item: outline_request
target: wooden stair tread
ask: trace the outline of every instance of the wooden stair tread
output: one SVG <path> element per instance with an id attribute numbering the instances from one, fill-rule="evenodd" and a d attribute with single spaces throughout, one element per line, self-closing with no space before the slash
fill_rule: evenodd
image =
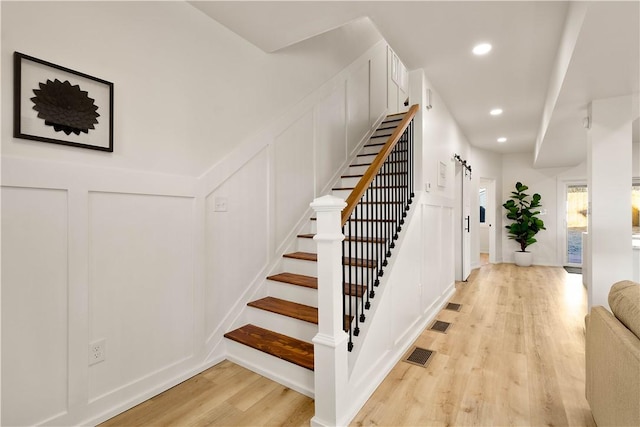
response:
<path id="1" fill-rule="evenodd" d="M 368 188 L 373 189 L 381 189 L 400 188 L 408 188 L 405 186 L 373 186 Z M 356 187 L 335 187 L 331 189 L 334 190 L 338 190 L 336 191 L 345 190 L 352 190 Z"/>
<path id="2" fill-rule="evenodd" d="M 299 252 L 294 252 L 282 255 L 287 258 L 294 259 L 317 262 L 317 253 Z M 360 258 L 348 260 L 345 256 L 343 259 L 343 263 L 353 266 L 363 266 L 369 268 L 375 268 L 377 265 L 375 261 L 373 260 L 360 259 Z"/>
<path id="3" fill-rule="evenodd" d="M 267 279 L 289 284 L 294 285 L 317 289 L 317 278 L 293 273 L 284 272 L 271 276 L 267 277 Z M 361 297 L 363 295 L 365 287 L 362 285 L 344 283 L 345 293 L 351 296 Z M 307 235 L 311 237 L 314 235 Z"/>
<path id="4" fill-rule="evenodd" d="M 224 337 L 248 346 L 310 370 L 314 370 L 314 351 L 313 344 L 250 324 L 248 324 L 233 331 L 226 333 Z"/>
<path id="5" fill-rule="evenodd" d="M 289 253 L 282 255 L 286 258 L 297 259 L 301 260 L 317 262 L 317 254 L 315 253 L 303 252 L 292 252 L 294 253 Z"/>
<path id="6" fill-rule="evenodd" d="M 345 240 L 355 242 L 378 243 L 383 243 L 387 240 L 383 238 L 373 238 L 358 236 L 360 237 L 349 236 L 345 236 Z M 296 237 L 300 238 L 312 238 L 316 235 L 314 234 L 301 234 Z M 315 220 L 315 218 L 312 219 Z"/>
<path id="7" fill-rule="evenodd" d="M 354 296 L 359 298 L 362 297 L 365 292 L 366 289 L 364 285 L 361 285 L 344 283 L 344 292 L 343 292 L 345 295 Z"/>
<path id="8" fill-rule="evenodd" d="M 316 324 L 318 323 L 318 310 L 317 308 L 269 296 L 258 300 L 253 301 L 248 303 L 249 306 L 289 317 Z"/>
<path id="9" fill-rule="evenodd" d="M 400 201 L 396 201 L 376 202 L 362 201 L 358 203 L 361 204 L 380 204 L 384 205 L 389 204 L 403 204 L 406 202 Z"/>
<path id="10" fill-rule="evenodd" d="M 376 131 L 388 130 L 395 129 L 397 128 L 397 124 L 395 125 L 390 126 L 386 127 L 381 127 L 386 123 L 392 123 L 398 120 L 391 120 L 393 121 L 386 122 L 381 124 L 380 127 L 377 128 Z"/>
<path id="11" fill-rule="evenodd" d="M 389 118 L 394 117 L 394 118 L 398 116 L 404 116 L 407 112 L 406 110 L 405 112 L 401 112 L 392 114 L 386 116 L 386 118 Z"/>
<path id="12" fill-rule="evenodd" d="M 373 222 L 378 223 L 382 222 L 385 223 L 391 223 L 396 221 L 393 219 L 363 219 L 357 218 L 359 219 L 349 219 L 349 221 L 358 222 Z"/>
<path id="13" fill-rule="evenodd" d="M 350 164 L 349 167 L 356 167 L 365 166 L 369 166 L 373 163 L 362 163 L 360 164 Z M 406 163 L 406 160 L 386 160 L 388 161 L 384 163 Z"/>
<path id="14" fill-rule="evenodd" d="M 392 219 L 355 219 L 351 221 L 356 221 L 361 222 L 359 221 L 372 222 L 393 222 L 396 220 Z M 311 221 L 317 221 L 317 218 L 313 217 L 314 218 L 310 218 Z M 387 202 L 387 203 L 382 202 L 382 204 L 391 204 L 391 202 Z M 299 236 L 297 237 L 301 237 L 303 236 Z"/>
<path id="15" fill-rule="evenodd" d="M 370 260 L 358 258 L 354 258 L 350 259 L 346 257 L 343 257 L 343 264 L 353 266 L 370 268 L 374 268 L 378 265 L 377 264 L 374 260 Z"/>
<path id="16" fill-rule="evenodd" d="M 267 277 L 267 279 L 304 287 L 315 289 L 317 289 L 317 278 L 315 277 L 309 276 L 286 272 L 285 272 Z"/>
<path id="17" fill-rule="evenodd" d="M 389 175 L 407 175 L 407 173 L 406 171 L 402 172 L 395 172 L 379 173 L 378 175 L 386 176 Z M 341 178 L 360 178 L 364 176 L 363 174 L 353 174 L 349 175 L 342 175 Z"/>

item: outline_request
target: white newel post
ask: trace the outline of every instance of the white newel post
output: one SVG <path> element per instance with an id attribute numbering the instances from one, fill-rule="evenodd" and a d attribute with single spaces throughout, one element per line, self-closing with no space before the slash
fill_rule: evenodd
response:
<path id="1" fill-rule="evenodd" d="M 336 426 L 347 422 L 341 419 L 344 415 L 344 393 L 348 381 L 347 334 L 343 331 L 342 272 L 342 242 L 344 238 L 341 228 L 341 211 L 347 204 L 341 199 L 328 195 L 314 200 L 311 204 L 317 215 L 316 225 L 317 231 L 314 239 L 317 243 L 318 265 L 318 333 L 314 338 L 315 414 L 311 421 L 312 426 Z"/>

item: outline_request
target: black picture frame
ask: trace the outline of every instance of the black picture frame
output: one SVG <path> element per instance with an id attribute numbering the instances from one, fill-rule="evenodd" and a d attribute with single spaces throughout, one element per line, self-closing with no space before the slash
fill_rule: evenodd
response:
<path id="1" fill-rule="evenodd" d="M 14 55 L 14 137 L 18 138 L 84 148 L 108 152 L 113 152 L 113 126 L 114 120 L 113 109 L 114 86 L 111 82 L 36 58 L 16 51 Z"/>

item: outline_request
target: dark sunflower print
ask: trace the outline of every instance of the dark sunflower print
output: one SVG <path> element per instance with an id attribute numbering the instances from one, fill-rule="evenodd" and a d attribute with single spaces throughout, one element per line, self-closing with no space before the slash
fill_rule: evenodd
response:
<path id="1" fill-rule="evenodd" d="M 79 85 L 72 85 L 69 81 L 61 82 L 57 78 L 53 81 L 49 80 L 45 83 L 39 82 L 39 89 L 32 90 L 36 96 L 30 99 L 34 104 L 33 110 L 38 111 L 38 117 L 45 121 L 45 125 L 52 126 L 56 132 L 63 131 L 66 135 L 86 133 L 91 129 L 95 129 L 94 125 L 98 123 L 97 117 L 101 116 L 97 112 L 98 108 L 94 103 L 94 99 L 88 97 L 88 92 L 80 89 Z"/>

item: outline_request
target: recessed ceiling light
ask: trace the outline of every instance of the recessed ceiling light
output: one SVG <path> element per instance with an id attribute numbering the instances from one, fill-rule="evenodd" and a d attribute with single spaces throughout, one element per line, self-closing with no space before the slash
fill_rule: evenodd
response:
<path id="1" fill-rule="evenodd" d="M 494 116 L 501 115 L 503 112 L 503 110 L 499 108 L 495 108 L 490 111 L 490 115 Z"/>
<path id="2" fill-rule="evenodd" d="M 497 139 L 497 142 L 502 143 L 503 143 L 507 141 L 507 138 L 505 137 L 501 137 Z"/>
<path id="3" fill-rule="evenodd" d="M 484 55 L 488 53 L 492 48 L 491 44 L 487 43 L 483 43 L 476 45 L 473 49 L 473 53 L 476 55 Z"/>

